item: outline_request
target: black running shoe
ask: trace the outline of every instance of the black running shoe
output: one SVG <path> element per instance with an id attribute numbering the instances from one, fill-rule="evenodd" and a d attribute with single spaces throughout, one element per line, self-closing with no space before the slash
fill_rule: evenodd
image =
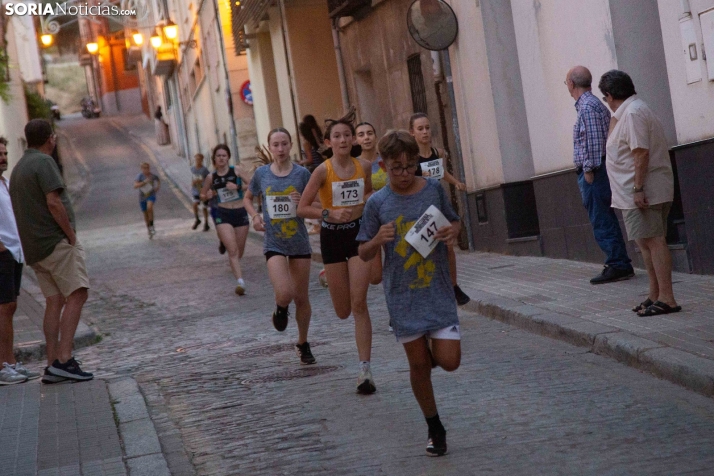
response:
<path id="1" fill-rule="evenodd" d="M 610 266 L 605 266 L 601 274 L 591 279 L 590 283 L 594 285 L 603 284 L 629 279 L 634 277 L 634 269 L 631 267 L 627 269 L 617 269 Z"/>
<path id="2" fill-rule="evenodd" d="M 219 244 L 219 252 L 221 255 L 226 253 L 226 249 L 225 245 L 221 242 Z"/>
<path id="3" fill-rule="evenodd" d="M 274 326 L 277 331 L 282 332 L 287 328 L 288 322 L 289 312 L 286 310 L 282 311 L 277 307 L 272 316 L 272 321 Z"/>
<path id="4" fill-rule="evenodd" d="M 203 231 L 206 232 L 210 230 L 210 227 L 208 223 L 205 223 L 204 226 Z"/>
<path id="5" fill-rule="evenodd" d="M 436 457 L 446 455 L 448 451 L 446 441 L 446 432 L 433 433 L 429 432 L 428 440 L 426 450 L 427 455 L 432 457 Z"/>
<path id="6" fill-rule="evenodd" d="M 454 288 L 455 297 L 458 305 L 462 306 L 466 304 L 471 300 L 469 296 L 464 293 L 458 285 L 455 285 Z"/>
<path id="7" fill-rule="evenodd" d="M 311 352 L 310 346 L 308 342 L 301 344 L 296 344 L 295 349 L 297 354 L 300 358 L 302 365 L 306 365 L 315 364 L 316 360 Z"/>
<path id="8" fill-rule="evenodd" d="M 42 375 L 41 382 L 44 384 L 54 384 L 67 381 L 67 378 L 54 375 L 49 372 L 49 367 L 45 367 L 43 377 Z"/>
<path id="9" fill-rule="evenodd" d="M 48 369 L 48 372 L 55 376 L 62 377 L 73 380 L 84 381 L 93 379 L 93 373 L 83 372 L 78 363 L 74 358 L 70 358 L 66 363 L 62 364 L 56 359 Z"/>
<path id="10" fill-rule="evenodd" d="M 196 219 L 192 227 L 192 230 L 196 230 L 201 223 L 201 220 L 197 218 Z"/>

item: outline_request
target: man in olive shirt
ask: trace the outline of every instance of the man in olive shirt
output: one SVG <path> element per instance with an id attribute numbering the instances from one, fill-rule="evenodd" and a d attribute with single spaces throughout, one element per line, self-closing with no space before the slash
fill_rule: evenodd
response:
<path id="1" fill-rule="evenodd" d="M 74 213 L 58 167 L 51 155 L 56 143 L 56 137 L 47 121 L 35 118 L 24 127 L 28 148 L 13 170 L 10 183 L 10 194 L 26 262 L 36 273 L 40 287 L 46 299 L 44 322 L 48 365 L 42 382 L 53 383 L 58 379 L 89 380 L 94 376 L 82 370 L 72 355 L 74 337 L 83 307 L 88 295 L 89 282 L 86 269 L 84 250 L 76 238 Z"/>

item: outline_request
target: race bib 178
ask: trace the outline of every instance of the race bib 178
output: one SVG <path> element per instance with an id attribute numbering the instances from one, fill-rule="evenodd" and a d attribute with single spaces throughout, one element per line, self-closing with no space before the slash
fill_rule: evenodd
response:
<path id="1" fill-rule="evenodd" d="M 294 203 L 289 195 L 266 195 L 266 201 L 268 213 L 270 219 L 285 219 L 294 218 L 297 216 L 296 211 L 296 204 Z"/>
<path id="2" fill-rule="evenodd" d="M 417 221 L 414 225 L 407 233 L 405 239 L 412 246 L 425 258 L 431 253 L 438 243 L 434 238 L 439 228 L 450 225 L 450 223 L 437 207 L 431 205 Z"/>
<path id="3" fill-rule="evenodd" d="M 444 169 L 443 159 L 439 158 L 434 160 L 426 162 L 421 164 L 422 176 L 440 180 L 444 177 L 445 170 Z"/>
<path id="4" fill-rule="evenodd" d="M 332 202 L 334 207 L 344 207 L 360 205 L 364 203 L 364 178 L 360 178 L 355 180 L 336 182 L 332 182 Z"/>
<path id="5" fill-rule="evenodd" d="M 217 189 L 218 196 L 220 203 L 224 203 L 239 200 L 239 194 L 238 190 L 231 190 L 225 187 Z"/>

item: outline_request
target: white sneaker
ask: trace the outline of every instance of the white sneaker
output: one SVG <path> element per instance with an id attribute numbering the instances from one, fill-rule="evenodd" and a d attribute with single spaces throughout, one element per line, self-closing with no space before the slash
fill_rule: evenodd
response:
<path id="1" fill-rule="evenodd" d="M 243 279 L 241 278 L 237 280 L 237 284 L 235 289 L 235 293 L 240 296 L 245 295 L 246 285 Z"/>
<path id="2" fill-rule="evenodd" d="M 358 378 L 357 392 L 361 394 L 368 395 L 374 393 L 376 389 L 372 375 L 370 366 L 367 362 L 367 364 L 361 364 L 361 369 Z"/>
<path id="3" fill-rule="evenodd" d="M 28 369 L 21 364 L 23 363 L 18 361 L 15 365 L 10 366 L 19 374 L 25 376 L 27 380 L 31 380 L 39 378 L 42 375 L 38 372 L 34 372 Z"/>
<path id="4" fill-rule="evenodd" d="M 0 371 L 0 385 L 11 385 L 21 383 L 27 381 L 27 377 L 16 372 L 14 368 L 7 363 L 3 363 L 3 367 Z"/>

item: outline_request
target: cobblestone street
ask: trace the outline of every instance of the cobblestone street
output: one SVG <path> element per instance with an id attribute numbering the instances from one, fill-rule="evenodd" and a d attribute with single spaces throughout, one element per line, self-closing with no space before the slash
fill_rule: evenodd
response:
<path id="1" fill-rule="evenodd" d="M 313 263 L 310 292 L 314 312 L 309 337 L 318 365 L 301 367 L 292 347 L 298 334 L 292 318 L 286 333 L 275 332 L 270 321 L 274 300 L 259 242 L 251 236 L 242 265 L 247 285 L 246 296 L 236 297 L 226 257 L 218 254 L 216 232 L 191 231 L 192 217 L 181 197 L 164 182 L 156 204 L 156 238 L 148 240 L 132 184 L 140 161 L 152 161 L 147 152 L 106 119 L 62 121 L 62 126 L 91 171 L 91 186 L 78 210 L 79 237 L 87 250 L 92 289 L 83 316 L 104 337 L 100 343 L 77 351 L 77 356 L 98 378 L 111 380 L 130 375 L 139 383 L 158 433 L 164 454 L 173 474 L 226 475 L 324 474 L 328 475 L 605 474 L 710 474 L 714 463 L 714 400 L 577 347 L 530 333 L 462 310 L 463 356 L 461 368 L 451 375 L 437 369 L 433 377 L 439 412 L 448 431 L 449 456 L 433 459 L 425 456 L 426 426 L 410 388 L 405 353 L 387 329 L 386 307 L 381 286 L 370 288 L 369 301 L 374 331 L 372 364 L 378 392 L 365 398 L 354 393 L 358 368 L 352 321 L 340 321 L 333 313 L 328 291 L 318 285 L 319 264 Z"/>

